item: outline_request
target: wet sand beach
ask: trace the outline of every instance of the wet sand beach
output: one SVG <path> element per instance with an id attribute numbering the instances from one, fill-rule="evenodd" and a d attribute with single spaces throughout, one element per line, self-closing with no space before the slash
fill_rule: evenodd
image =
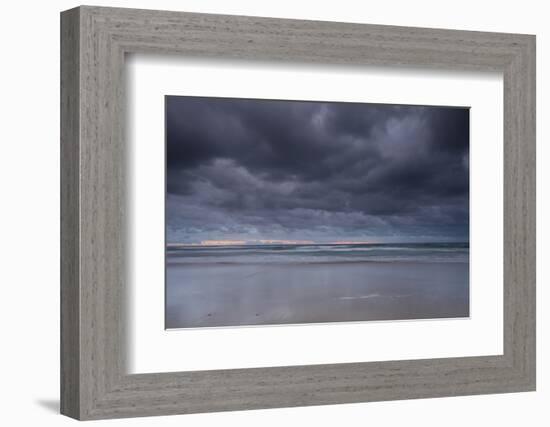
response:
<path id="1" fill-rule="evenodd" d="M 397 261 L 389 262 L 379 261 L 289 262 L 247 263 L 215 262 L 185 263 L 171 262 L 168 258 L 166 283 L 166 328 L 179 328 L 336 322 L 469 317 L 469 262 L 455 261 Z"/>

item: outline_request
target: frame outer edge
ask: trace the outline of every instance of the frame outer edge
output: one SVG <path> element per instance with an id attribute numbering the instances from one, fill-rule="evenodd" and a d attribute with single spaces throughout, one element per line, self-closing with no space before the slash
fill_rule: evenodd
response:
<path id="1" fill-rule="evenodd" d="M 529 230 L 531 234 L 530 247 L 531 263 L 531 272 L 532 276 L 529 285 L 531 289 L 531 294 L 529 300 L 530 314 L 528 327 L 530 331 L 530 345 L 531 353 L 529 358 L 528 371 L 528 377 L 532 392 L 537 390 L 537 380 L 536 376 L 537 370 L 537 339 L 536 316 L 537 309 L 536 298 L 536 267 L 537 263 L 536 252 L 536 221 L 537 217 L 536 202 L 536 115 L 536 48 L 536 35 L 530 37 L 529 49 L 528 70 L 527 75 L 529 87 L 528 92 L 529 97 L 528 104 L 529 111 L 528 118 L 528 135 L 530 150 L 530 183 L 531 187 L 530 202 L 529 208 L 532 212 L 530 219 Z"/>
<path id="2" fill-rule="evenodd" d="M 60 92 L 60 116 L 61 120 L 60 139 L 60 161 L 61 167 L 60 182 L 61 190 L 60 223 L 61 235 L 60 272 L 61 282 L 60 305 L 61 316 L 60 345 L 60 413 L 80 420 L 81 413 L 80 356 L 80 237 L 79 197 L 80 163 L 79 155 L 80 142 L 80 10 L 76 8 L 62 12 L 60 16 L 61 24 L 60 42 L 61 50 L 60 75 L 61 79 Z"/>
<path id="3" fill-rule="evenodd" d="M 536 385 L 536 239 L 536 36 L 527 36 L 526 45 L 522 56 L 523 62 L 523 68 L 518 78 L 523 82 L 525 92 L 523 102 L 520 107 L 523 117 L 522 139 L 517 143 L 523 145 L 523 158 L 520 166 L 523 176 L 524 206 L 523 215 L 525 219 L 525 228 L 522 243 L 526 246 L 523 257 L 525 264 L 525 273 L 523 285 L 525 289 L 523 295 L 525 331 L 524 366 L 526 386 L 527 390 L 536 391 Z"/>
<path id="4" fill-rule="evenodd" d="M 535 36 L 524 36 L 524 42 L 505 71 L 505 117 L 509 119 L 504 123 L 505 151 L 504 198 L 505 209 L 504 228 L 509 232 L 504 234 L 504 278 L 505 282 L 504 315 L 505 324 L 504 337 L 504 352 L 513 368 L 513 381 L 519 391 L 532 391 L 536 389 L 536 204 L 535 170 L 536 164 L 536 124 L 535 120 L 536 102 L 536 69 Z"/>

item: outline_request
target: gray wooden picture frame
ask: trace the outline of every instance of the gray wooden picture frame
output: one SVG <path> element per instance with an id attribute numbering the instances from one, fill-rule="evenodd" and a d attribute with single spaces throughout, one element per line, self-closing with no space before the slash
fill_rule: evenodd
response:
<path id="1" fill-rule="evenodd" d="M 535 390 L 535 36 L 529 35 L 493 33 L 173 12 L 81 6 L 61 13 L 61 413 L 80 420 L 344 403 Z M 487 70 L 503 72 L 504 85 L 504 260 L 503 355 L 490 356 L 165 373 L 128 374 L 125 368 L 126 202 L 124 106 L 125 101 L 124 64 L 126 52 L 179 54 L 196 57 L 239 58 L 329 64 L 409 66 L 456 70 Z"/>

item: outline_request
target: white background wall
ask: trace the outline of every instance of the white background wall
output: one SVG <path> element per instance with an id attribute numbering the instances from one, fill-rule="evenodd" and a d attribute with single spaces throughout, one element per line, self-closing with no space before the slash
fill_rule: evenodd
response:
<path id="1" fill-rule="evenodd" d="M 0 209 L 1 288 L 4 292 L 0 301 L 0 324 L 2 328 L 0 360 L 3 371 L 0 377 L 0 424 L 10 426 L 24 425 L 63 426 L 74 422 L 58 414 L 59 346 L 59 11 L 77 6 L 77 1 L 12 1 L 3 3 L 1 26 L 2 54 L 0 86 L 0 179 L 2 202 Z M 538 196 L 538 391 L 533 393 L 446 398 L 196 415 L 108 421 L 103 423 L 118 426 L 174 425 L 201 426 L 234 425 L 244 426 L 315 425 L 319 426 L 348 425 L 460 426 L 477 425 L 514 426 L 518 425 L 545 426 L 550 424 L 550 373 L 548 361 L 550 346 L 548 289 L 544 287 L 549 281 L 548 257 L 550 204 L 546 183 L 550 177 L 550 169 L 544 167 L 550 160 L 548 143 L 549 125 L 543 121 L 550 113 L 547 76 L 550 72 L 550 28 L 544 1 L 524 0 L 520 2 L 464 0 L 450 2 L 421 0 L 407 1 L 362 2 L 349 0 L 327 1 L 188 0 L 126 1 L 95 1 L 99 5 L 325 20 L 493 31 L 532 33 L 537 34 L 538 76 Z"/>

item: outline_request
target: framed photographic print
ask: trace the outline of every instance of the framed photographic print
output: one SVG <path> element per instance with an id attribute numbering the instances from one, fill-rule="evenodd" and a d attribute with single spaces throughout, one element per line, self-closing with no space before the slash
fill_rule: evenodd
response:
<path id="1" fill-rule="evenodd" d="M 62 283 L 61 288 L 61 413 L 79 419 L 128 417 L 535 390 L 535 36 L 82 6 L 61 14 Z"/>
<path id="2" fill-rule="evenodd" d="M 166 96 L 167 191 L 166 220 L 166 328 L 180 328 L 380 320 L 469 317 L 469 108 L 249 99 Z"/>

